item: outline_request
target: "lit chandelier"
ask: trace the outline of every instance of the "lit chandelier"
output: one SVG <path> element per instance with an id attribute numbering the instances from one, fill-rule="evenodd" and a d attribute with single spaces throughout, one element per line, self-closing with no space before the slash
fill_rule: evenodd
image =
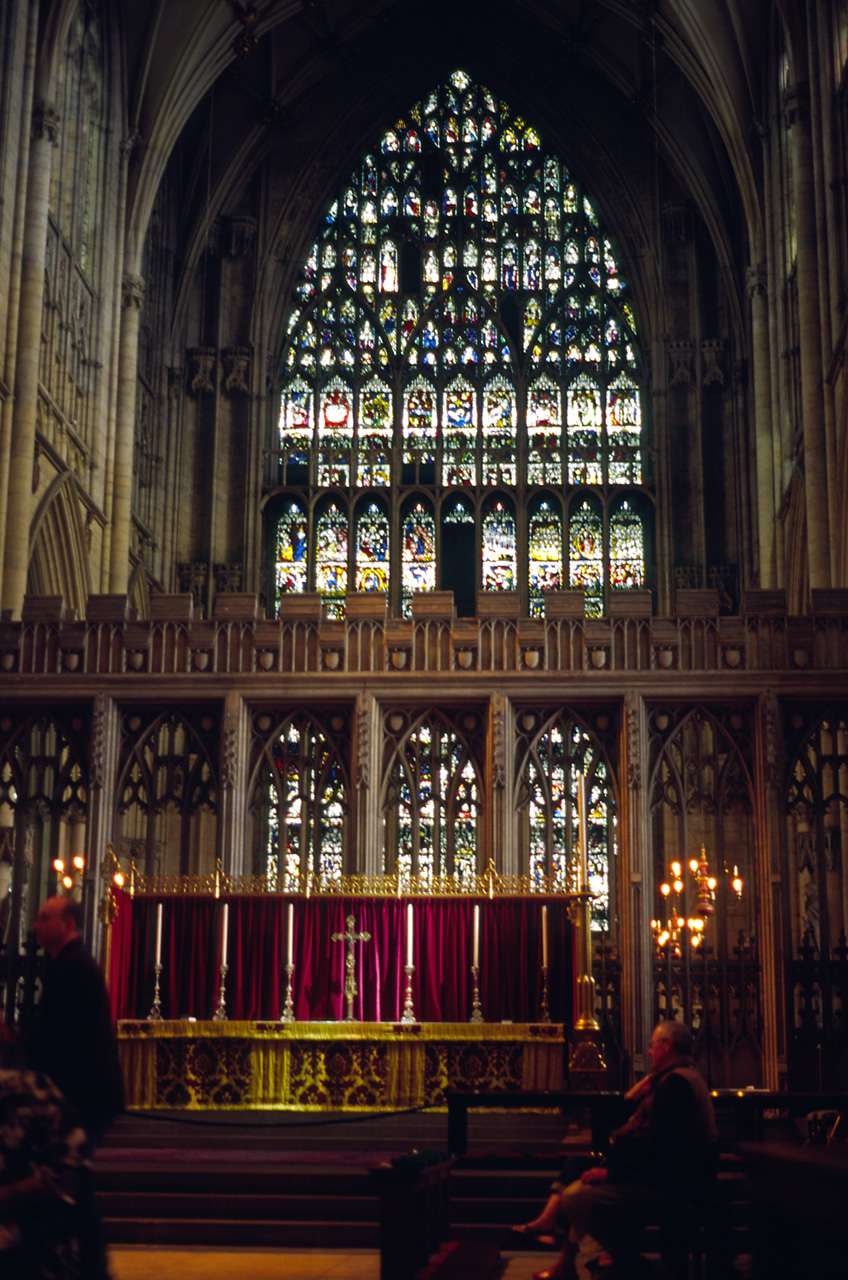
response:
<path id="1" fill-rule="evenodd" d="M 654 919 L 651 923 L 656 949 L 668 948 L 670 954 L 677 957 L 682 955 L 683 942 L 687 938 L 693 948 L 701 947 L 705 934 L 706 922 L 715 913 L 715 898 L 718 881 L 711 871 L 702 845 L 700 859 L 692 858 L 687 866 L 694 886 L 688 895 L 683 865 L 676 861 L 670 864 L 670 880 L 660 885 L 660 893 L 664 899 L 666 920 Z M 737 898 L 742 898 L 743 882 L 734 865 L 730 885 Z M 697 899 L 693 914 L 686 915 L 686 898 L 697 895 Z"/>

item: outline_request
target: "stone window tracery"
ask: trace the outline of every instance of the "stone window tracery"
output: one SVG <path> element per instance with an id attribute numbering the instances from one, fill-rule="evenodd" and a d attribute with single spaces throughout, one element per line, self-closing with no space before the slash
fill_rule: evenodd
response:
<path id="1" fill-rule="evenodd" d="M 644 491 L 640 362 L 633 310 L 613 246 L 593 202 L 560 159 L 544 151 L 538 130 L 459 70 L 388 129 L 329 205 L 295 287 L 286 328 L 278 435 L 279 474 L 274 519 L 287 519 L 281 501 L 297 499 L 307 516 L 307 587 L 325 594 L 333 617 L 343 617 L 346 585 L 360 580 L 358 540 L 361 495 L 389 491 L 396 497 L 387 508 L 385 573 L 370 573 L 368 590 L 387 590 L 392 613 L 408 612 L 412 579 L 404 521 L 419 489 L 424 486 L 435 532 L 431 566 L 414 589 L 451 588 L 447 548 L 442 544 L 443 512 L 457 489 L 468 493 L 475 527 L 470 575 L 475 590 L 518 590 L 530 613 L 543 616 L 545 592 L 566 584 L 587 589 L 587 613 L 603 614 L 611 586 L 642 586 L 646 579 L 648 506 L 630 502 L 625 553 L 621 551 L 623 499 Z M 542 503 L 566 535 L 547 544 L 545 573 L 538 573 L 529 524 Z M 324 559 L 329 501 L 338 513 L 333 574 Z M 514 549 L 495 571 L 494 541 L 503 549 L 511 537 Z M 277 565 L 277 592 L 292 588 Z M 331 488 L 347 495 L 345 510 L 328 492 Z"/>

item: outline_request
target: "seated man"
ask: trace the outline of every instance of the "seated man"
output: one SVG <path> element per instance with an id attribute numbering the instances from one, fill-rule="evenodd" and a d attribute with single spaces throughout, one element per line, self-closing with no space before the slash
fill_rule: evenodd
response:
<path id="1" fill-rule="evenodd" d="M 607 1250 L 623 1274 L 636 1275 L 633 1258 L 626 1255 L 635 1234 L 654 1216 L 676 1204 L 684 1204 L 698 1194 L 714 1155 L 716 1128 L 711 1098 L 691 1056 L 693 1035 L 681 1022 L 661 1022 L 653 1032 L 649 1049 L 652 1071 L 626 1095 L 640 1103 L 628 1122 L 612 1136 L 610 1152 L 603 1166 L 592 1167 L 549 1200 L 541 1215 L 525 1229 L 532 1234 L 546 1234 L 566 1222 L 569 1227 L 568 1240 L 554 1268 L 536 1274 L 536 1280 L 570 1280 L 590 1274 L 585 1262 Z"/>

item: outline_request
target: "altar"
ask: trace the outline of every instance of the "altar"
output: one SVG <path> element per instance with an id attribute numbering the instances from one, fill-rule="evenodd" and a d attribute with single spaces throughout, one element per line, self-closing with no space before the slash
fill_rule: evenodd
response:
<path id="1" fill-rule="evenodd" d="M 509 893 L 253 893 L 222 879 L 221 883 L 112 892 L 106 975 L 118 1028 L 119 1048 L 130 1108 L 338 1110 L 364 1111 L 445 1105 L 445 1088 L 507 1092 L 562 1088 L 564 1069 L 564 1026 L 570 1026 L 574 991 L 573 937 L 568 895 Z"/>
<path id="2" fill-rule="evenodd" d="M 118 1043 L 130 1109 L 274 1109 L 310 1112 L 333 1110 L 364 1112 L 445 1105 L 445 1087 L 506 1092 L 562 1088 L 564 1064 L 563 1024 L 495 1024 L 441 1023 L 408 1025 L 387 1023 L 237 1022 L 171 1020 L 158 1022 L 126 1020 L 118 1024 Z"/>

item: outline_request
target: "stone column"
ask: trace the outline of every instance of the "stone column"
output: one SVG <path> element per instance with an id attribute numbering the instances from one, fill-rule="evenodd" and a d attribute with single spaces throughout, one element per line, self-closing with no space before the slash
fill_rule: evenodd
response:
<path id="1" fill-rule="evenodd" d="M 109 590 L 110 594 L 125 594 L 128 586 L 131 518 L 132 512 L 132 476 L 137 385 L 138 332 L 145 285 L 141 277 L 125 273 L 123 278 L 119 365 L 119 374 L 111 520 L 111 537 Z"/>
<path id="2" fill-rule="evenodd" d="M 760 1013 L 763 1031 L 763 1087 L 773 1090 L 778 1089 L 787 1069 L 787 1009 L 784 976 L 784 959 L 780 923 L 787 910 L 788 896 L 781 869 L 788 864 L 782 853 L 785 847 L 786 832 L 783 814 L 785 797 L 781 794 L 783 777 L 779 704 L 773 690 L 760 695 L 757 718 L 755 811 L 754 883 L 745 889 L 755 895 L 756 907 L 754 915 L 760 976 Z"/>
<path id="3" fill-rule="evenodd" d="M 89 786 L 87 798 L 85 864 L 83 885 L 84 933 L 94 955 L 103 955 L 104 931 L 99 909 L 107 886 L 106 854 L 114 835 L 113 822 L 120 739 L 119 713 L 115 702 L 102 691 L 95 695 L 92 716 Z"/>
<path id="4" fill-rule="evenodd" d="M 10 452 L 3 582 L 2 611 L 7 618 L 19 618 L 25 592 L 29 562 L 29 543 L 33 504 L 33 468 L 36 428 L 43 297 L 52 153 L 58 136 L 59 114 L 53 105 L 41 101 L 33 107 L 25 225 L 22 256 L 17 355 L 14 392 L 15 398 Z"/>
<path id="5" fill-rule="evenodd" d="M 513 791 L 515 743 L 511 703 L 503 694 L 496 692 L 491 695 L 489 703 L 489 719 L 487 737 L 487 772 L 490 800 L 489 806 L 491 830 L 483 835 L 483 857 L 479 863 L 479 872 L 484 872 L 489 859 L 495 870 L 504 875 L 519 875 L 517 833 Z"/>
<path id="6" fill-rule="evenodd" d="M 809 92 L 807 86 L 797 84 L 786 91 L 784 103 L 792 153 L 796 211 L 797 274 L 800 360 L 809 574 L 811 589 L 831 586 L 831 558 L 823 371 L 813 150 L 809 113 Z"/>
<path id="7" fill-rule="evenodd" d="M 622 732 L 622 756 L 627 787 L 622 808 L 618 865 L 620 922 L 619 953 L 621 961 L 621 1027 L 622 1043 L 637 1074 L 650 1069 L 646 1053 L 653 1022 L 652 958 L 653 954 L 653 937 L 650 923 L 653 915 L 654 889 L 653 853 L 649 817 L 647 738 L 646 714 L 643 699 L 630 691 L 625 696 Z"/>
<path id="8" fill-rule="evenodd" d="M 355 715 L 353 753 L 355 761 L 354 820 L 354 865 L 344 868 L 346 874 L 359 874 L 374 876 L 383 874 L 383 835 L 380 810 L 380 763 L 382 756 L 382 719 L 380 705 L 372 695 L 362 693 L 357 696 Z"/>
<path id="9" fill-rule="evenodd" d="M 775 499 L 775 483 L 780 483 L 780 475 L 775 476 L 773 436 L 771 414 L 768 307 L 766 263 L 761 262 L 748 266 L 746 280 L 748 295 L 751 303 L 752 355 L 756 457 L 759 581 L 760 588 L 770 588 L 776 586 L 776 567 L 774 550 L 776 504 Z"/>
<path id="10" fill-rule="evenodd" d="M 246 865 L 246 848 L 245 839 L 249 728 L 248 710 L 238 691 L 230 690 L 226 695 L 221 733 L 221 744 L 218 831 L 218 858 L 226 875 L 250 875 L 251 868 Z M 202 870 L 212 871 L 211 867 Z"/>

